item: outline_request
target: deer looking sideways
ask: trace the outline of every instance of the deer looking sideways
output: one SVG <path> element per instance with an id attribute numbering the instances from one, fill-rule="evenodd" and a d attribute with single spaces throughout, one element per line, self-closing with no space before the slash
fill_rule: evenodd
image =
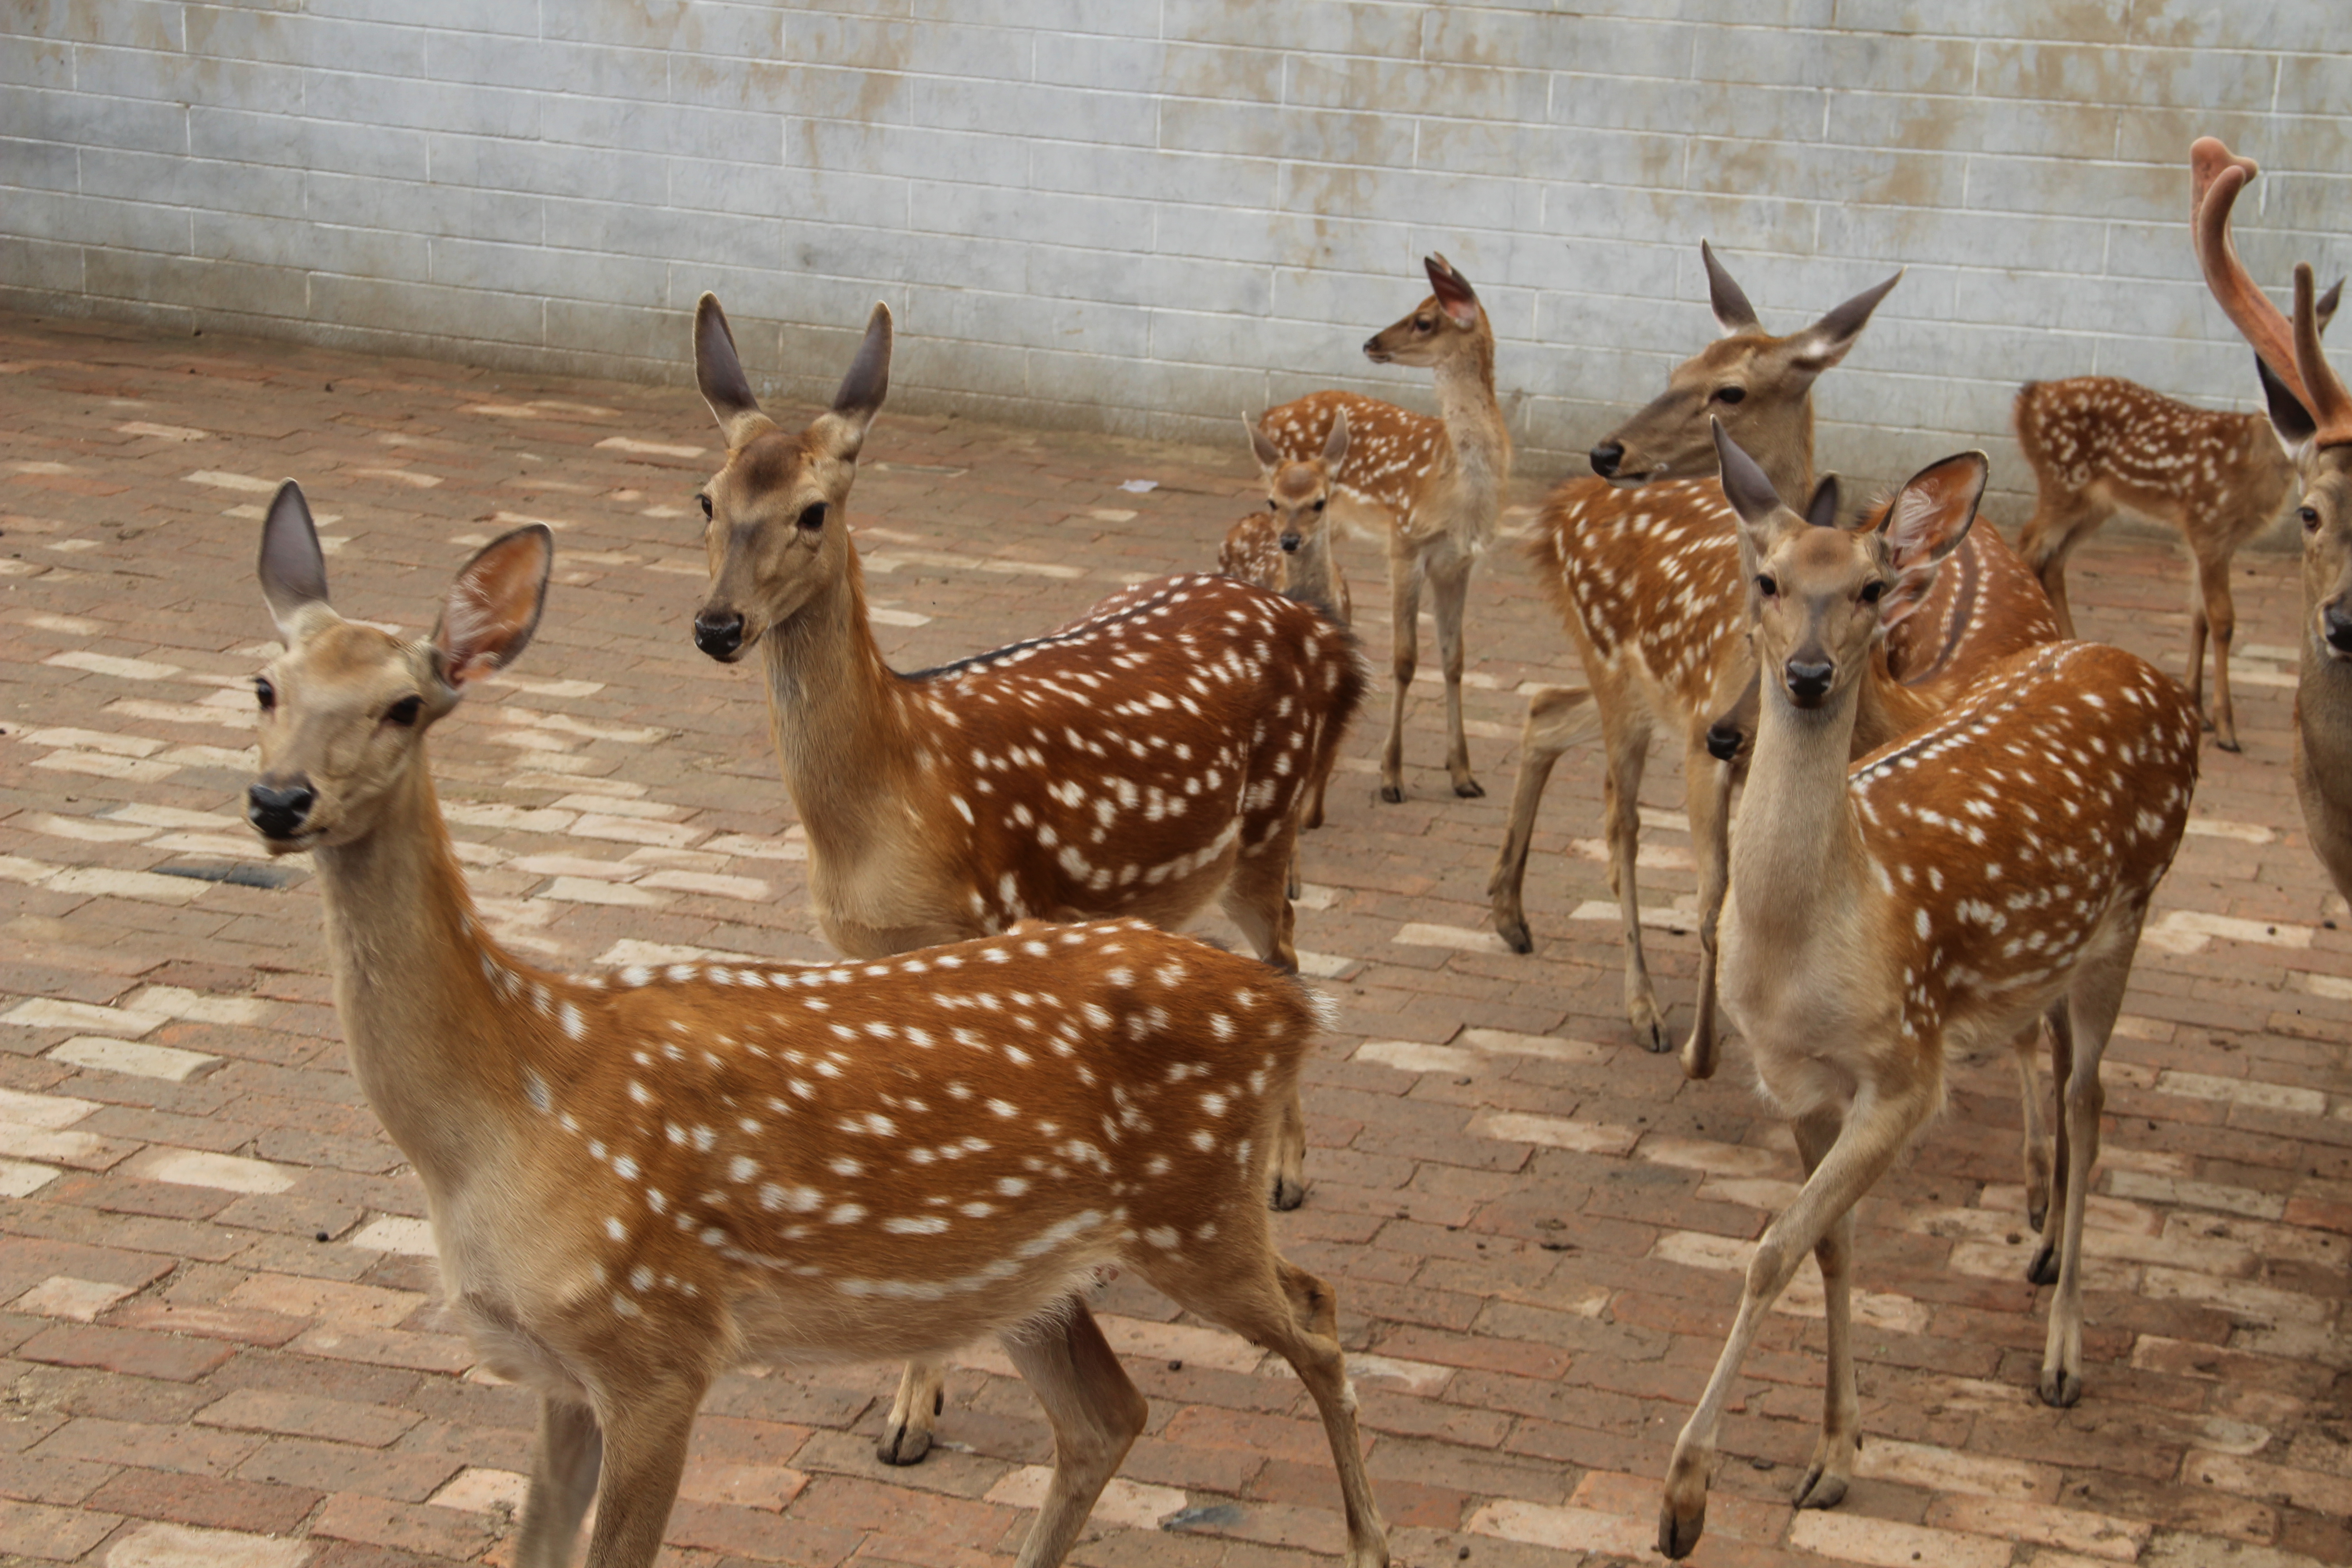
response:
<path id="1" fill-rule="evenodd" d="M 2210 627 L 2213 655 L 2213 702 L 2207 722 L 2222 750 L 2239 751 L 2228 677 L 2235 614 L 2228 574 L 2236 550 L 2276 518 L 2300 490 L 2295 463 L 2275 437 L 2265 415 L 2213 411 L 2181 403 L 2118 377 L 2089 376 L 2024 384 L 2013 404 L 2013 426 L 2038 487 L 2036 510 L 2021 535 L 2019 550 L 2046 588 L 2065 637 L 2075 636 L 2065 591 L 2064 568 L 2072 551 L 2119 509 L 2160 520 L 2181 531 L 2196 563 L 2196 594 L 2191 612 L 2187 689 L 2201 713 L 2204 653 Z M 2323 331 L 2336 309 L 2344 284 L 2339 280 L 2316 304 L 2317 327 Z"/>
<path id="2" fill-rule="evenodd" d="M 2042 1230 L 2035 1275 L 2053 1251 L 2059 1265 L 2039 1385 L 2046 1404 L 2071 1406 L 2082 1392 L 2082 1238 L 2101 1126 L 2100 1060 L 2119 1008 L 2150 896 L 2179 847 L 2196 777 L 2200 726 L 2185 691 L 2137 657 L 2105 646 L 2061 642 L 1998 663 L 1927 729 L 1852 763 L 1858 689 L 1874 642 L 1916 608 L 1973 521 L 1987 471 L 1981 454 L 1936 466 L 1902 488 L 1875 531 L 1817 527 L 1781 506 L 1764 471 L 1720 433 L 1723 486 L 1739 517 L 1741 562 L 1758 594 L 1754 635 L 1763 695 L 1721 931 L 1722 1005 L 1751 1050 L 1765 1097 L 1790 1120 L 1807 1180 L 1757 1244 L 1735 1322 L 1702 1397 L 1676 1442 L 1661 1507 L 1657 1545 L 1669 1558 L 1686 1556 L 1701 1534 L 1720 1420 L 1751 1339 L 1809 1250 L 1823 1277 L 1828 1366 L 1822 1436 L 1795 1497 L 1798 1507 L 1832 1507 L 1844 1496 L 1860 1439 L 1849 1300 L 1853 1209 L 1942 1101 L 1945 1058 L 2014 1040 L 2049 1016 L 2062 1103 L 2061 1194 Z"/>
<path id="3" fill-rule="evenodd" d="M 1448 772 L 1456 796 L 1484 795 L 1470 769 L 1462 706 L 1464 609 L 1475 561 L 1496 536 L 1513 451 L 1494 384 L 1495 342 L 1491 324 L 1471 285 L 1441 254 L 1423 261 L 1433 292 L 1411 313 L 1365 342 L 1362 352 L 1374 363 L 1432 366 L 1441 417 L 1434 419 L 1368 397 L 1331 391 L 1315 393 L 1266 411 L 1252 429 L 1262 464 L 1268 462 L 1267 446 L 1282 459 L 1310 462 L 1325 450 L 1343 412 L 1350 430 L 1329 506 L 1341 522 L 1380 537 L 1386 543 L 1391 591 L 1393 689 L 1389 729 L 1381 757 L 1381 799 L 1402 802 L 1402 727 L 1407 697 L 1418 666 L 1418 608 L 1424 582 L 1432 592 L 1445 691 Z"/>
<path id="4" fill-rule="evenodd" d="M 1121 591 L 1068 627 L 932 670 L 903 676 L 886 665 L 873 635 L 845 509 L 864 437 L 887 393 L 893 328 L 879 304 L 831 409 L 791 435 L 758 408 L 718 300 L 704 294 L 694 323 L 697 379 L 729 445 L 726 463 L 703 489 L 711 586 L 693 622 L 696 645 L 722 663 L 761 650 L 772 729 L 787 791 L 808 837 L 809 900 L 823 933 L 845 954 L 866 959 L 1003 931 L 1019 920 L 1135 916 L 1172 930 L 1217 902 L 1267 963 L 1297 969 L 1287 879 L 1311 784 L 1328 774 L 1365 684 L 1353 638 L 1307 605 L 1230 579 L 1205 575 L 1160 579 Z M 941 1397 L 939 1368 L 910 1368 L 877 1449 L 887 1462 L 912 1463 L 925 1453 Z M 1273 1201 L 1287 1209 L 1303 1201 L 1304 1117 L 1295 1093 L 1287 1096 L 1271 1161 Z"/>
<path id="5" fill-rule="evenodd" d="M 2270 373 L 2265 379 L 2272 423 L 2294 457 L 2300 491 L 2297 513 L 2303 534 L 2302 594 L 2293 770 L 2303 814 L 2314 848 L 2340 894 L 2352 900 L 2352 397 L 2324 356 L 2311 268 L 2299 263 L 2294 273 L 2294 317 L 2291 326 L 2251 279 L 2231 240 L 2229 218 L 2236 195 L 2258 172 L 2252 160 L 2234 158 L 2221 141 L 2201 137 L 2191 148 L 2197 253 L 2209 288 Z"/>
<path id="6" fill-rule="evenodd" d="M 1044 927 L 866 964 L 639 967 L 572 979 L 521 965 L 482 931 L 436 798 L 423 737 L 474 681 L 511 663 L 537 626 L 552 559 L 551 536 L 538 525 L 497 539 L 457 574 L 434 635 L 408 642 L 335 614 L 307 505 L 289 482 L 268 513 L 260 557 L 261 586 L 288 648 L 259 679 L 261 769 L 247 814 L 272 853 L 314 852 L 341 1018 L 361 1087 L 425 1185 L 446 1293 L 488 1366 L 541 1394 L 540 1431 L 514 1557 L 519 1568 L 567 1564 L 592 1496 L 591 1568 L 646 1568 L 658 1554 L 698 1405 L 715 1377 L 740 1362 L 940 1356 L 993 1333 L 1042 1405 L 1055 1438 L 1055 1470 L 1019 1559 L 1023 1568 L 1059 1563 L 1146 1419 L 1146 1407 L 1090 1317 L 1081 1293 L 1103 1268 L 1131 1268 L 1188 1309 L 1285 1356 L 1321 1412 L 1345 1498 L 1350 1568 L 1385 1564 L 1385 1535 L 1366 1479 L 1329 1288 L 1275 1253 L 1264 1198 L 1274 1138 L 1316 1026 L 1311 999 L 1288 975 L 1134 921 Z"/>
<path id="7" fill-rule="evenodd" d="M 1747 593 L 1738 566 L 1736 518 L 1718 484 L 1709 420 L 1720 419 L 1789 496 L 1814 495 L 1812 384 L 1849 353 L 1899 273 L 1786 338 L 1767 334 L 1745 292 L 1703 242 L 1712 310 L 1727 334 L 1674 370 L 1666 390 L 1591 452 L 1597 478 L 1564 481 L 1548 497 L 1530 549 L 1536 574 L 1573 639 L 1591 687 L 1549 689 L 1530 699 L 1507 833 L 1488 887 L 1496 930 L 1518 952 L 1533 949 L 1521 893 L 1537 813 L 1555 761 L 1598 722 L 1607 752 L 1604 800 L 1611 888 L 1618 895 L 1625 953 L 1624 1000 L 1637 1039 L 1661 1053 L 1671 1045 L 1643 953 L 1637 879 L 1639 793 L 1654 728 L 1664 722 L 1683 738 L 1685 804 L 1697 872 L 1701 953 L 1694 1022 L 1683 1053 L 1685 1071 L 1704 1078 L 1715 1063 L 1715 928 L 1723 896 L 1732 773 L 1710 754 L 1709 729 L 1754 676 L 1745 635 Z M 1878 744 L 1949 700 L 1952 687 L 1993 659 L 2057 636 L 2043 594 L 1993 530 L 1979 531 L 1939 581 L 1934 600 L 1888 640 L 1888 670 L 1871 684 L 1863 740 Z"/>

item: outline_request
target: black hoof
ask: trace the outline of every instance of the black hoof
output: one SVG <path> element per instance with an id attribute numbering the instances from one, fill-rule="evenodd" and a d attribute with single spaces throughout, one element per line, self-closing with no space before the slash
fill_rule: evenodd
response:
<path id="1" fill-rule="evenodd" d="M 2083 1391 L 2083 1383 L 2080 1375 L 2060 1371 L 2043 1373 L 2038 1392 L 2042 1404 L 2054 1408 L 2072 1408 L 2079 1400 Z"/>
<path id="2" fill-rule="evenodd" d="M 877 1458 L 884 1464 L 898 1467 L 910 1466 L 922 1462 L 932 1446 L 929 1432 L 916 1432 L 901 1426 L 894 1426 L 886 1431 L 877 1446 Z"/>
<path id="3" fill-rule="evenodd" d="M 1848 1488 L 1845 1479 L 1825 1477 L 1819 1469 L 1810 1469 L 1794 1493 L 1792 1505 L 1799 1509 L 1827 1509 L 1834 1507 L 1845 1498 Z"/>
<path id="4" fill-rule="evenodd" d="M 1271 1198 L 1271 1207 L 1281 1212 L 1291 1212 L 1300 1207 L 1304 1201 L 1304 1188 L 1302 1184 L 1279 1177 L 1276 1180 Z"/>
<path id="5" fill-rule="evenodd" d="M 1406 799 L 1402 786 L 1384 784 L 1380 789 L 1380 799 L 1388 804 L 1401 804 Z"/>
<path id="6" fill-rule="evenodd" d="M 2060 1267 L 2054 1248 L 2046 1243 L 2038 1248 L 2029 1264 L 2026 1276 L 2029 1281 L 2039 1286 L 2053 1286 L 2059 1281 Z"/>
<path id="7" fill-rule="evenodd" d="M 1705 1512 L 1704 1504 L 1687 1519 L 1677 1519 L 1669 1504 L 1662 1504 L 1658 1521 L 1657 1549 L 1662 1555 L 1674 1560 L 1684 1559 L 1693 1551 L 1704 1532 Z"/>
<path id="8" fill-rule="evenodd" d="M 2232 753 L 2240 753 L 2242 750 L 2240 742 L 2234 738 L 2216 740 L 2217 748 Z"/>
<path id="9" fill-rule="evenodd" d="M 1533 952 L 1532 932 L 1525 921 L 1497 918 L 1494 924 L 1497 933 L 1514 953 L 1525 955 Z"/>
<path id="10" fill-rule="evenodd" d="M 1653 1025 L 1648 1029 L 1638 1033 L 1637 1037 L 1643 1049 L 1653 1054 L 1666 1054 L 1675 1050 L 1676 1046 L 1668 1037 L 1662 1025 Z"/>
<path id="11" fill-rule="evenodd" d="M 1460 798 L 1483 798 L 1486 793 L 1482 786 L 1473 778 L 1456 782 L 1454 785 L 1454 794 Z"/>

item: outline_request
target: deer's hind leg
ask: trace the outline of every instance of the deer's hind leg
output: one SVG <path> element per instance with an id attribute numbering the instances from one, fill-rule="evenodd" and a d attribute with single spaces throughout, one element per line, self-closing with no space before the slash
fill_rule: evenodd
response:
<path id="1" fill-rule="evenodd" d="M 2216 736 L 2216 745 L 2233 753 L 2240 751 L 2229 679 L 2229 659 L 2234 636 L 2234 604 L 2230 583 L 2231 552 L 2196 546 L 2197 597 L 2190 609 L 2191 638 L 2188 679 L 2190 700 Z M 2209 710 L 2202 701 L 2203 647 L 2210 630 L 2213 658 L 2213 704 Z"/>
<path id="2" fill-rule="evenodd" d="M 1529 697 L 1506 837 L 1488 883 L 1493 927 L 1517 953 L 1532 952 L 1532 936 L 1524 913 L 1523 886 L 1534 828 L 1545 788 L 1558 758 L 1598 724 L 1600 716 L 1593 692 L 1580 688 L 1549 688 Z"/>
<path id="3" fill-rule="evenodd" d="M 1465 623 L 1466 595 L 1474 563 L 1471 555 L 1449 553 L 1432 566 L 1430 575 L 1444 682 L 1447 738 L 1446 764 L 1456 796 L 1479 799 L 1486 793 L 1472 773 L 1466 742 L 1462 691 L 1465 660 Z"/>
<path id="4" fill-rule="evenodd" d="M 1652 711 L 1634 682 L 1609 666 L 1589 667 L 1599 705 L 1605 746 L 1604 805 L 1611 890 L 1618 897 L 1624 949 L 1624 1002 L 1636 1039 L 1649 1051 L 1662 1053 L 1673 1048 L 1646 965 L 1641 932 L 1638 885 L 1639 795 L 1652 737 Z"/>
<path id="5" fill-rule="evenodd" d="M 1074 1297 L 1043 1318 L 1001 1335 L 999 1341 L 1044 1410 L 1054 1436 L 1055 1461 L 1047 1493 L 1020 1552 L 1016 1568 L 1054 1568 L 1066 1558 L 1099 1497 L 1146 1423 L 1149 1405 L 1129 1378 L 1086 1306 Z"/>
<path id="6" fill-rule="evenodd" d="M 2055 1407 L 2072 1406 L 2080 1397 L 2083 1386 L 2083 1241 L 2087 1194 L 2095 1173 L 2105 1096 L 2098 1071 L 2124 995 L 2145 910 L 2130 911 L 2127 925 L 2080 963 L 2066 999 L 2073 1039 L 2072 1060 L 2063 1084 L 2060 1112 L 2067 1132 L 2063 1225 L 2055 1293 L 2053 1300 L 2039 1389 L 2043 1403 Z"/>
<path id="7" fill-rule="evenodd" d="M 1698 927 L 1700 952 L 1692 1029 L 1681 1053 L 1685 1076 L 1696 1080 L 1713 1077 L 1720 1040 L 1715 991 L 1719 919 L 1727 890 L 1728 832 L 1733 765 L 1714 759 L 1702 735 L 1686 751 L 1685 764 L 1685 805 L 1690 826 L 1693 858 L 1698 875 Z"/>
<path id="8" fill-rule="evenodd" d="M 1297 817 L 1276 825 L 1266 842 L 1244 849 L 1237 859 L 1223 897 L 1222 907 L 1265 963 L 1295 974 L 1299 965 L 1294 942 L 1295 910 L 1286 891 L 1297 858 Z M 1306 1131 L 1302 1104 L 1295 1086 L 1277 1121 L 1272 1152 L 1272 1205 L 1287 1212 L 1303 1204 Z M 1251 830 L 1246 823 L 1242 829 L 1245 837 Z"/>
<path id="9" fill-rule="evenodd" d="M 1389 540 L 1389 562 L 1391 606 L 1391 669 L 1393 680 L 1390 724 L 1382 752 L 1381 796 L 1385 803 L 1399 804 L 1405 799 L 1402 775 L 1402 738 L 1410 687 L 1416 674 L 1418 656 L 1418 612 L 1425 569 L 1424 557 L 1394 531 Z"/>
<path id="10" fill-rule="evenodd" d="M 922 1461 L 932 1445 L 935 1423 L 943 1405 L 943 1369 L 936 1363 L 914 1361 L 907 1363 L 877 1448 L 877 1458 L 890 1466 L 909 1466 Z"/>
<path id="11" fill-rule="evenodd" d="M 2020 534 L 2019 553 L 2040 580 L 2049 598 L 2062 636 L 2070 640 L 2077 636 L 2066 592 L 2065 569 L 2074 550 L 2105 521 L 2109 511 L 2078 492 L 2064 491 L 2053 480 L 2042 481 L 2035 511 Z"/>

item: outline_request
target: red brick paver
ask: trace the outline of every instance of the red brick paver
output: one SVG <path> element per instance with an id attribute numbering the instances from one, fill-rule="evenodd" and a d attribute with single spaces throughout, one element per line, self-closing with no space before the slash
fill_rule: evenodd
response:
<path id="1" fill-rule="evenodd" d="M 767 749 L 758 683 L 693 651 L 687 623 L 703 579 L 692 499 L 716 437 L 690 391 L 530 378 L 274 345 L 0 319 L 0 1560 L 331 1565 L 508 1560 L 530 1402 L 478 1374 L 438 1308 L 419 1191 L 346 1073 L 306 871 L 260 861 L 235 807 L 249 766 L 248 679 L 271 633 L 250 575 L 259 504 L 286 474 L 309 489 L 345 612 L 418 628 L 467 548 L 523 518 L 551 521 L 562 552 L 546 623 L 521 665 L 436 734 L 436 773 L 487 911 L 532 957 L 573 965 L 649 946 L 815 958 L 798 839 Z M 2293 1565 L 2352 1559 L 2352 1352 L 2341 1322 L 2352 1247 L 2352 967 L 2345 910 L 2311 861 L 2285 775 L 2295 585 L 2284 557 L 2241 558 L 2241 757 L 2209 752 L 2193 836 L 2161 893 L 2109 1064 L 2108 1158 L 2091 1216 L 2086 1398 L 2063 1414 L 2033 1400 L 2047 1293 L 2026 1285 L 2015 1088 L 2004 1059 L 1957 1064 L 1952 1108 L 1860 1211 L 1862 1476 L 1840 1510 L 1794 1517 L 1782 1500 L 1810 1449 L 1822 1379 L 1817 1299 L 1801 1281 L 1761 1340 L 1731 1417 L 1701 1564 Z M 1574 679 L 1573 663 L 1507 544 L 1475 582 L 1470 733 L 1486 801 L 1445 792 L 1433 700 L 1408 731 L 1411 801 L 1374 802 L 1376 721 L 1360 726 L 1307 858 L 1299 942 L 1342 1015 L 1309 1070 L 1310 1202 L 1277 1223 L 1290 1254 L 1339 1283 L 1374 1473 L 1403 1560 L 1514 1565 L 1645 1554 L 1665 1453 L 1728 1325 L 1746 1248 L 1790 1191 L 1796 1163 L 1737 1071 L 1696 1086 L 1629 1042 L 1599 843 L 1595 756 L 1572 753 L 1554 784 L 1528 894 L 1539 952 L 1513 957 L 1482 934 L 1523 683 Z M 852 505 L 885 649 L 911 668 L 1052 626 L 1130 578 L 1206 565 L 1255 474 L 1246 456 L 884 414 Z M 895 1369 L 746 1372 L 714 1391 L 675 1517 L 667 1563 L 1009 1562 L 1051 1454 L 1036 1409 L 991 1346 L 950 1373 L 941 1448 L 919 1468 L 887 1472 L 870 1455 Z M 1283 1369 L 1123 1279 L 1098 1306 L 1154 1412 L 1079 1561 L 1245 1568 L 1337 1551 L 1336 1486 L 1303 1393 Z M 2074 569 L 2085 626 L 2179 668 L 2186 594 L 2176 552 L 2122 540 L 2090 546 Z M 1691 900 L 1673 770 L 1661 756 L 1649 786 L 1647 901 L 1670 922 Z M 1686 1015 L 1695 941 L 1664 928 L 1650 942 L 1666 998 Z M 1370 605 L 1376 554 L 1343 548 Z"/>

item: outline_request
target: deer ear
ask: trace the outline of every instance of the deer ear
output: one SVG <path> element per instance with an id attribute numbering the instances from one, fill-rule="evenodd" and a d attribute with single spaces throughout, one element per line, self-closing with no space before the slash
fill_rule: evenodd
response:
<path id="1" fill-rule="evenodd" d="M 1906 482 L 1888 506 L 1878 531 L 1895 582 L 1878 601 L 1881 628 L 1891 627 L 1917 609 L 1932 586 L 1937 567 L 1963 541 L 1975 520 L 1989 475 L 1989 460 L 1982 452 L 1970 451 L 1934 463 Z"/>
<path id="2" fill-rule="evenodd" d="M 1763 331 L 1762 326 L 1752 305 L 1739 286 L 1716 257 L 1707 241 L 1702 240 L 1702 257 L 1708 281 L 1711 308 L 1719 324 L 1727 334 Z"/>
<path id="3" fill-rule="evenodd" d="M 1456 326 L 1467 329 L 1475 326 L 1480 311 L 1479 302 L 1468 280 L 1440 253 L 1424 258 L 1424 264 L 1433 292 L 1445 314 Z"/>
<path id="4" fill-rule="evenodd" d="M 284 641 L 291 647 L 310 611 L 324 610 L 331 614 L 322 552 L 304 494 L 295 481 L 288 479 L 276 492 L 265 520 L 257 571 L 264 598 Z"/>
<path id="5" fill-rule="evenodd" d="M 1327 438 L 1322 457 L 1323 463 L 1328 476 L 1335 478 L 1342 468 L 1350 444 L 1350 430 L 1346 408 L 1342 406 L 1336 411 L 1332 428 Z"/>
<path id="6" fill-rule="evenodd" d="M 552 537 L 545 524 L 533 524 L 508 532 L 481 549 L 455 577 L 431 641 L 443 682 L 454 690 L 511 663 L 530 643 L 542 611 L 552 560 Z"/>
<path id="7" fill-rule="evenodd" d="M 833 412 L 847 423 L 853 432 L 848 456 L 855 456 L 873 418 L 878 413 L 887 396 L 894 341 L 893 319 L 887 305 L 878 301 L 870 312 L 868 323 L 857 353 L 838 388 L 833 403 Z"/>
<path id="8" fill-rule="evenodd" d="M 1819 482 L 1805 510 L 1805 517 L 1809 524 L 1821 527 L 1835 527 L 1838 523 L 1840 505 L 1839 482 L 1835 474 L 1824 476 Z"/>
<path id="9" fill-rule="evenodd" d="M 1244 413 L 1243 416 L 1255 458 L 1263 470 L 1270 471 L 1283 461 L 1281 451 L 1265 435 L 1256 421 Z"/>
<path id="10" fill-rule="evenodd" d="M 1853 346 L 1880 302 L 1904 277 L 1900 269 L 1894 276 L 1835 307 L 1815 323 L 1789 341 L 1792 364 L 1800 371 L 1815 377 L 1840 363 Z"/>
<path id="11" fill-rule="evenodd" d="M 730 326 L 716 296 L 706 291 L 698 301 L 694 329 L 695 361 L 698 384 L 730 448 L 740 447 L 771 422 L 760 409 L 740 362 Z"/>
<path id="12" fill-rule="evenodd" d="M 1759 527 L 1781 509 L 1781 502 L 1772 484 L 1759 465 L 1727 435 L 1719 418 L 1709 417 L 1719 464 L 1721 484 L 1725 496 L 1746 526 Z"/>
<path id="13" fill-rule="evenodd" d="M 2281 443 L 2291 457 L 2298 457 L 2316 434 L 2316 422 L 2294 394 L 2279 379 L 2259 354 L 2255 356 L 2256 370 L 2263 391 L 2270 421 Z"/>
<path id="14" fill-rule="evenodd" d="M 2346 279 L 2340 279 L 2317 299 L 2315 309 L 2316 320 L 2319 330 L 2324 333 L 2339 306 Z"/>

